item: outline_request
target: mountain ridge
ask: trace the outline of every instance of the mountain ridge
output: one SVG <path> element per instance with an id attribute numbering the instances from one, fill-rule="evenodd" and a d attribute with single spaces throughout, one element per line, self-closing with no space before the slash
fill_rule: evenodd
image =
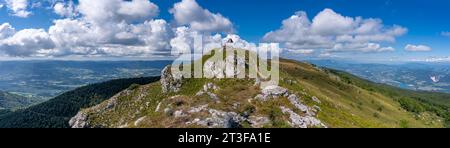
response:
<path id="1" fill-rule="evenodd" d="M 12 110 L 29 107 L 30 106 L 34 104 L 44 101 L 38 98 L 31 98 L 15 94 L 7 92 L 1 91 L 0 89 L 0 109 L 8 110 Z"/>
<path id="2" fill-rule="evenodd" d="M 448 126 L 448 107 L 431 102 L 427 102 L 423 100 L 409 96 L 409 91 L 393 94 L 389 87 L 384 87 L 372 82 L 366 82 L 350 74 L 330 69 L 320 68 L 310 64 L 285 59 L 281 59 L 279 63 L 281 67 L 280 72 L 281 79 L 279 87 L 263 88 L 256 87 L 257 79 L 222 79 L 218 78 L 208 79 L 193 79 L 193 78 L 178 80 L 166 72 L 162 72 L 162 81 L 140 86 L 132 90 L 126 90 L 112 98 L 94 107 L 81 110 L 70 122 L 71 126 L 76 128 L 97 127 L 228 127 L 441 127 Z M 443 94 L 435 97 L 446 100 L 450 95 Z M 428 97 L 425 93 L 422 97 Z"/>
<path id="3" fill-rule="evenodd" d="M 69 119 L 75 115 L 80 109 L 90 107 L 110 98 L 119 92 L 136 84 L 147 84 L 159 80 L 159 77 L 147 77 L 145 78 L 133 78 L 112 80 L 100 83 L 88 85 L 65 93 L 59 96 L 42 103 L 30 107 L 25 109 L 22 109 L 12 112 L 0 116 L 0 128 L 67 128 L 69 127 L 68 123 Z"/>

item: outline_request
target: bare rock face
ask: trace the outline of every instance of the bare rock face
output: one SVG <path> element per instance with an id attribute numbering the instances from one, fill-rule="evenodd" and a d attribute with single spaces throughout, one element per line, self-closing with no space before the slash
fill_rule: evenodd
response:
<path id="1" fill-rule="evenodd" d="M 100 104 L 83 111 L 83 110 L 78 112 L 76 116 L 72 117 L 69 122 L 69 126 L 73 128 L 91 128 L 91 126 L 88 120 L 88 114 L 86 113 L 98 113 L 103 112 L 109 110 L 113 110 L 116 106 L 118 103 L 119 96 L 128 95 L 131 93 L 131 90 L 126 90 L 117 94 L 105 102 L 105 105 Z"/>
<path id="2" fill-rule="evenodd" d="M 265 87 L 262 91 L 261 89 L 261 94 L 258 95 L 254 98 L 262 101 L 266 101 L 271 98 L 285 97 L 289 96 L 289 94 L 288 89 L 279 86 L 273 85 Z"/>
<path id="3" fill-rule="evenodd" d="M 77 115 L 72 118 L 71 119 L 69 122 L 70 127 L 75 128 L 89 128 L 89 126 L 87 120 L 88 116 L 84 113 L 83 112 L 79 112 Z"/>
<path id="4" fill-rule="evenodd" d="M 288 94 L 288 90 L 285 88 L 279 86 L 273 85 L 272 86 L 268 86 L 263 89 L 262 92 L 265 95 L 267 95 L 275 97 L 287 96 Z"/>
<path id="5" fill-rule="evenodd" d="M 162 89 L 163 93 L 178 92 L 180 89 L 182 85 L 182 75 L 180 74 L 173 74 L 172 75 L 170 66 L 168 66 L 164 68 L 161 73 L 161 78 L 160 83 L 161 81 Z"/>
<path id="6" fill-rule="evenodd" d="M 247 120 L 247 119 L 239 115 L 238 113 L 234 112 L 228 112 L 212 109 L 208 109 L 208 105 L 204 105 L 199 107 L 194 107 L 189 110 L 187 115 L 203 112 L 203 113 L 207 113 L 209 116 L 206 118 L 196 118 L 192 121 L 186 122 L 187 125 L 191 125 L 193 124 L 205 127 L 214 128 L 238 128 L 241 126 L 240 123 Z"/>
<path id="7" fill-rule="evenodd" d="M 302 103 L 300 99 L 296 94 L 292 93 L 287 89 L 276 85 L 271 85 L 266 87 L 261 90 L 261 94 L 259 94 L 254 98 L 261 101 L 266 101 L 272 98 L 286 97 L 293 106 L 300 111 L 300 115 L 292 110 L 292 109 L 282 106 L 280 108 L 284 114 L 288 114 L 290 119 L 289 123 L 292 127 L 297 128 L 302 128 L 319 127 L 326 128 L 325 124 L 323 124 L 320 120 L 316 118 L 317 112 L 320 112 L 320 107 L 316 106 L 312 108 Z M 262 124 L 266 122 L 266 118 L 254 118 L 249 120 L 252 125 L 257 127 Z"/>
<path id="8" fill-rule="evenodd" d="M 289 114 L 290 117 L 289 117 L 291 121 L 289 123 L 292 127 L 299 128 L 319 127 L 326 128 L 326 126 L 318 119 L 312 116 L 307 115 L 303 116 L 300 115 L 296 113 L 290 109 L 283 106 L 280 107 L 283 113 L 288 114 Z"/>

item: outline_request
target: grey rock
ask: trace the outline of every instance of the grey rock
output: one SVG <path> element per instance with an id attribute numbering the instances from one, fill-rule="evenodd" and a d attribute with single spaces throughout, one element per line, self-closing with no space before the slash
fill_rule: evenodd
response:
<path id="1" fill-rule="evenodd" d="M 146 117 L 144 117 L 146 116 L 142 117 L 138 119 L 134 122 L 134 126 L 138 126 L 141 122 L 145 120 Z"/>
<path id="2" fill-rule="evenodd" d="M 219 90 L 219 87 L 212 83 L 208 83 L 203 86 L 204 88 L 203 92 L 204 91 L 206 92 L 211 91 L 215 91 Z"/>
<path id="3" fill-rule="evenodd" d="M 178 92 L 180 89 L 182 85 L 182 74 L 172 74 L 170 65 L 164 68 L 161 73 L 161 80 L 160 80 L 162 88 L 163 93 Z"/>
<path id="4" fill-rule="evenodd" d="M 263 89 L 262 92 L 265 95 L 269 95 L 274 97 L 287 96 L 288 92 L 289 91 L 285 88 L 279 86 L 273 85 L 269 86 L 268 86 Z"/>
<path id="5" fill-rule="evenodd" d="M 306 115 L 307 116 L 302 116 L 296 113 L 290 109 L 283 106 L 280 107 L 283 113 L 288 114 L 289 114 L 291 122 L 290 120 L 289 124 L 293 127 L 298 128 L 304 128 L 317 127 L 321 127 L 326 128 L 326 127 L 321 121 L 316 118 L 315 117 Z"/>
<path id="6" fill-rule="evenodd" d="M 209 92 L 207 92 L 208 96 L 213 100 L 216 101 L 220 100 L 218 96 L 216 94 Z"/>
<path id="7" fill-rule="evenodd" d="M 178 118 L 185 117 L 188 115 L 186 114 L 181 110 L 177 110 L 179 111 L 175 111 L 173 114 L 175 118 Z"/>
<path id="8" fill-rule="evenodd" d="M 313 96 L 312 99 L 313 101 L 319 104 L 321 104 L 321 101 L 315 96 Z"/>
<path id="9" fill-rule="evenodd" d="M 86 110 L 78 112 L 76 116 L 72 117 L 69 121 L 69 123 L 70 127 L 75 128 L 90 128 L 90 125 L 89 125 L 87 113 L 99 113 L 111 110 L 117 105 L 119 97 L 125 95 L 129 95 L 131 91 L 129 90 L 125 90 L 117 94 L 108 100 L 106 101 L 106 105 L 99 104 Z"/>
<path id="10" fill-rule="evenodd" d="M 235 104 L 234 102 L 232 107 L 235 111 L 236 110 L 240 107 L 241 104 L 239 102 L 235 102 Z"/>
<path id="11" fill-rule="evenodd" d="M 204 111 L 206 111 L 209 105 L 207 104 L 205 105 L 204 105 L 197 107 L 193 107 L 187 112 L 190 113 L 192 114 L 193 113 L 198 113 Z"/>
<path id="12" fill-rule="evenodd" d="M 319 106 L 315 105 L 313 107 L 313 112 L 317 113 L 316 114 L 321 111 L 321 108 Z"/>
<path id="13" fill-rule="evenodd" d="M 85 113 L 81 112 L 80 111 L 77 115 L 70 119 L 69 124 L 71 128 L 89 128 L 89 125 L 87 121 L 88 117 Z"/>
<path id="14" fill-rule="evenodd" d="M 304 113 L 307 113 L 309 111 L 309 107 L 300 102 L 298 97 L 294 94 L 291 94 L 288 98 L 288 99 L 291 103 L 292 104 L 298 109 Z"/>
<path id="15" fill-rule="evenodd" d="M 252 127 L 255 128 L 261 128 L 265 125 L 269 124 L 270 123 L 270 119 L 267 117 L 262 117 L 250 116 L 248 120 Z"/>
<path id="16" fill-rule="evenodd" d="M 261 91 L 261 94 L 258 94 L 255 98 L 255 99 L 263 101 L 266 101 L 270 99 L 271 98 L 286 97 L 290 96 L 289 95 L 288 89 L 278 86 L 275 85 L 271 85 L 266 87 Z"/>
<path id="17" fill-rule="evenodd" d="M 165 114 L 168 115 L 172 115 L 173 111 L 172 113 L 172 109 L 168 108 L 165 108 L 164 111 Z"/>
<path id="18" fill-rule="evenodd" d="M 206 93 L 202 90 L 201 90 L 195 94 L 197 95 L 195 96 L 201 96 L 205 94 Z"/>
<path id="19" fill-rule="evenodd" d="M 195 119 L 192 121 L 186 122 L 187 125 L 194 124 L 201 126 L 212 128 L 236 128 L 241 127 L 240 123 L 246 120 L 245 118 L 234 112 L 226 112 L 213 109 L 207 109 L 200 107 L 203 111 L 207 112 L 210 116 L 204 119 Z M 193 109 L 197 111 L 198 111 L 197 109 Z"/>

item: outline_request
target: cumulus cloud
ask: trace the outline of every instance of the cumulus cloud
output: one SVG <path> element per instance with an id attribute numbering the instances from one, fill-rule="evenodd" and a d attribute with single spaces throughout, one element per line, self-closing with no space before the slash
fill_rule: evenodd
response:
<path id="1" fill-rule="evenodd" d="M 17 32 L 13 35 L 8 37 L 1 40 L 0 41 L 0 51 L 3 52 L 8 55 L 19 56 L 28 56 L 39 53 L 40 52 L 45 50 L 54 48 L 54 45 L 48 34 L 45 30 L 41 29 L 25 29 Z M 37 49 L 39 50 L 34 50 Z"/>
<path id="2" fill-rule="evenodd" d="M 79 0 L 78 9 L 80 13 L 84 15 L 84 18 L 93 23 L 98 24 L 109 24 L 109 23 L 125 21 L 128 23 L 132 23 L 138 21 L 148 20 L 153 18 L 159 14 L 159 10 L 158 6 L 151 2 L 147 0 L 96 0 L 95 1 L 89 0 Z"/>
<path id="3" fill-rule="evenodd" d="M 210 34 L 212 35 L 201 33 L 191 28 L 184 26 L 175 29 L 175 38 L 171 39 L 170 44 L 172 48 L 172 53 L 175 54 L 190 53 L 197 52 L 195 53 L 207 52 L 212 49 L 221 48 L 224 43 L 229 39 L 233 39 L 235 46 L 242 48 L 249 49 L 250 45 L 251 44 L 243 40 L 237 35 L 231 34 L 224 37 L 220 34 Z M 197 47 L 193 46 L 197 45 Z"/>
<path id="4" fill-rule="evenodd" d="M 53 9 L 56 13 L 61 15 L 63 19 L 54 20 L 54 24 L 50 26 L 47 33 L 44 29 L 27 29 L 16 32 L 14 28 L 8 24 L 4 24 L 0 26 L 0 51 L 10 56 L 67 56 L 71 55 L 90 56 L 137 56 L 148 57 L 169 52 L 170 46 L 169 41 L 172 35 L 170 27 L 165 20 L 155 19 L 159 12 L 158 6 L 147 0 L 79 0 L 77 7 L 71 2 L 55 2 Z M 71 17 L 74 11 L 78 12 L 80 17 Z"/>
<path id="5" fill-rule="evenodd" d="M 78 15 L 74 5 L 73 1 L 69 1 L 68 3 L 61 2 L 57 2 L 53 7 L 54 12 L 62 17 L 74 17 Z"/>
<path id="6" fill-rule="evenodd" d="M 0 27 L 0 40 L 7 38 L 13 35 L 14 35 L 15 31 L 15 29 L 8 23 L 3 23 L 5 24 L 1 24 Z"/>
<path id="7" fill-rule="evenodd" d="M 382 52 L 396 50 L 392 47 L 386 47 L 382 46 L 382 43 L 390 43 L 395 42 L 396 38 L 406 33 L 407 29 L 397 25 L 389 26 L 385 26 L 382 21 L 383 20 L 373 18 L 365 19 L 361 17 L 348 17 L 337 13 L 330 9 L 324 9 L 311 20 L 307 16 L 306 12 L 301 11 L 283 21 L 280 29 L 267 33 L 263 39 L 265 41 L 281 43 L 284 47 L 291 51 L 296 50 L 312 49 L 317 50 L 323 50 L 328 53 L 335 52 Z"/>
<path id="8" fill-rule="evenodd" d="M 181 2 L 174 4 L 174 7 L 169 12 L 174 15 L 175 21 L 180 25 L 187 25 L 191 28 L 196 31 L 205 32 L 224 32 L 229 33 L 234 31 L 232 22 L 227 18 L 218 13 L 213 13 L 208 10 L 203 8 L 194 0 L 182 0 Z"/>
<path id="9" fill-rule="evenodd" d="M 32 12 L 28 10 L 29 4 L 28 0 L 5 0 L 6 4 L 6 7 L 10 10 L 10 14 L 14 16 L 25 18 L 31 15 L 32 13 Z"/>
<path id="10" fill-rule="evenodd" d="M 431 51 L 432 49 L 431 47 L 424 45 L 413 45 L 409 44 L 405 46 L 405 50 L 407 51 L 414 52 L 424 52 Z"/>
<path id="11" fill-rule="evenodd" d="M 79 4 L 77 8 L 82 17 L 77 19 L 68 18 L 55 21 L 54 25 L 50 27 L 49 32 L 55 43 L 60 49 L 59 54 L 102 55 L 113 56 L 123 56 L 150 55 L 156 52 L 169 49 L 170 29 L 166 21 L 158 19 L 159 20 L 152 19 L 160 13 L 158 7 L 154 4 L 147 0 L 135 0 L 131 1 L 117 0 L 98 0 L 94 1 L 86 0 L 79 0 Z"/>
<path id="12" fill-rule="evenodd" d="M 234 34 L 229 34 L 224 36 L 220 34 L 214 34 L 210 35 L 201 33 L 191 28 L 187 27 L 177 27 L 175 33 L 175 38 L 171 39 L 170 44 L 172 48 L 172 54 L 176 55 L 184 53 L 197 53 L 208 52 L 213 49 L 222 48 L 225 43 L 226 45 L 234 48 L 250 50 L 251 51 L 266 51 L 273 50 L 281 52 L 282 50 L 277 43 L 261 43 L 258 45 L 254 43 L 250 42 L 243 39 L 238 35 Z M 197 44 L 194 42 L 201 43 L 202 46 L 193 47 Z M 226 42 L 231 39 L 234 43 L 228 43 Z"/>
<path id="13" fill-rule="evenodd" d="M 391 47 L 383 47 L 379 44 L 375 43 L 347 43 L 345 44 L 341 43 L 337 43 L 333 48 L 329 49 L 327 49 L 323 50 L 330 53 L 335 52 L 376 52 L 384 52 L 395 51 L 395 48 Z"/>

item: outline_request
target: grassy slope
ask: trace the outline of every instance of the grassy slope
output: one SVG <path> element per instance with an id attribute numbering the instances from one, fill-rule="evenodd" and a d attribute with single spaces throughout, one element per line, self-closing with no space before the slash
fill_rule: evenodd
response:
<path id="1" fill-rule="evenodd" d="M 302 100 L 309 105 L 319 105 L 322 110 L 317 117 L 330 127 L 443 127 L 443 119 L 428 111 L 417 113 L 406 111 L 396 99 L 391 96 L 385 94 L 381 91 L 374 91 L 353 83 L 361 80 L 354 78 L 347 78 L 343 79 L 343 73 L 333 73 L 329 71 L 316 68 L 312 65 L 289 60 L 281 60 L 281 85 L 302 96 Z M 279 105 L 289 106 L 287 99 L 283 98 L 263 103 L 255 102 L 249 103 L 248 99 L 253 97 L 259 92 L 258 88 L 252 86 L 252 80 L 220 79 L 213 80 L 203 79 L 185 79 L 180 93 L 165 95 L 161 93 L 160 84 L 156 82 L 133 89 L 118 97 L 118 105 L 112 109 L 100 112 L 85 110 L 89 115 L 90 122 L 95 126 L 106 127 L 117 127 L 122 126 L 135 127 L 134 123 L 140 118 L 142 119 L 138 127 L 184 127 L 184 119 L 175 119 L 168 117 L 160 112 L 154 112 L 159 102 L 162 102 L 161 110 L 165 109 L 165 105 L 176 102 L 181 107 L 193 107 L 205 104 L 212 104 L 211 108 L 227 111 L 232 111 L 240 113 L 251 110 L 255 114 L 267 115 L 273 120 L 272 124 L 265 127 L 287 127 L 286 118 L 279 109 Z M 200 97 L 196 97 L 195 93 L 199 91 L 206 82 L 213 82 L 221 88 L 217 93 L 221 99 L 221 103 L 215 104 L 206 98 Z M 316 96 L 323 102 L 320 104 L 314 103 L 310 97 Z M 366 86 L 378 86 L 376 83 L 366 82 Z M 232 108 L 233 104 L 237 102 L 242 104 L 237 108 Z M 107 102 L 104 102 L 100 106 L 106 107 Z M 169 97 L 177 95 L 177 97 L 171 98 Z M 289 83 L 294 81 L 298 83 Z"/>
<path id="2" fill-rule="evenodd" d="M 0 116 L 0 127 L 5 128 L 63 128 L 68 127 L 68 120 L 72 117 L 82 108 L 87 108 L 98 104 L 109 98 L 133 84 L 146 84 L 160 80 L 156 77 L 151 77 L 149 78 L 144 78 L 124 79 L 114 80 L 102 83 L 94 84 L 83 87 L 70 91 L 43 103 L 24 109 Z"/>
<path id="3" fill-rule="evenodd" d="M 411 112 L 421 115 L 431 113 L 435 114 L 443 118 L 445 127 L 450 127 L 450 94 L 433 92 L 415 91 L 398 88 L 391 86 L 383 84 L 376 84 L 341 71 L 330 70 L 330 72 L 340 76 L 347 82 L 373 92 L 377 92 L 389 97 L 398 102 L 399 102 L 402 107 L 403 108 Z M 419 116 L 419 118 L 424 118 L 421 116 Z"/>
<path id="4" fill-rule="evenodd" d="M 432 113 L 426 112 L 422 113 L 419 119 L 419 116 L 405 110 L 401 106 L 395 99 L 381 93 L 359 87 L 348 82 L 356 81 L 356 79 L 343 80 L 341 76 L 335 75 L 326 70 L 318 69 L 311 65 L 288 60 L 282 60 L 282 70 L 289 76 L 295 78 L 300 81 L 301 86 L 310 94 L 327 101 L 321 106 L 324 111 L 320 114 L 320 118 L 331 126 L 336 127 L 442 127 L 443 123 L 438 121 L 443 119 L 441 119 Z M 377 84 L 369 82 L 366 85 L 374 86 Z"/>

